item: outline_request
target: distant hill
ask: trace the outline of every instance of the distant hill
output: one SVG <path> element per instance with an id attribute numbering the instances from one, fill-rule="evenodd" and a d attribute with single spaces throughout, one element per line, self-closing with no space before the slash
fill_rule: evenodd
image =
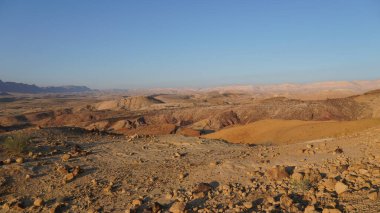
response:
<path id="1" fill-rule="evenodd" d="M 321 100 L 329 98 L 339 98 L 362 94 L 368 91 L 380 89 L 380 79 L 374 80 L 341 81 L 325 81 L 321 82 L 299 83 L 264 84 L 252 84 L 230 85 L 213 87 L 199 88 L 193 88 L 189 87 L 181 88 L 162 88 L 138 89 L 128 90 L 128 95 L 138 95 L 167 94 L 178 94 L 187 95 L 207 93 L 219 94 L 250 94 L 257 98 L 279 97 L 283 97 L 307 100 Z"/>
<path id="2" fill-rule="evenodd" d="M 49 87 L 39 87 L 35 85 L 26 84 L 22 83 L 10 82 L 4 82 L 0 80 L 0 92 L 5 93 L 9 92 L 20 93 L 64 93 L 81 92 L 85 92 L 92 91 L 91 89 L 85 86 L 69 86 Z"/>
<path id="3" fill-rule="evenodd" d="M 117 100 L 104 101 L 97 104 L 96 104 L 95 108 L 98 110 L 119 110 L 124 109 L 135 110 L 149 107 L 150 105 L 165 103 L 159 100 L 158 100 L 151 96 L 135 96 L 133 97 L 128 97 Z"/>
<path id="4" fill-rule="evenodd" d="M 6 92 L 0 92 L 0 96 L 9 96 L 12 95 Z"/>
<path id="5" fill-rule="evenodd" d="M 303 83 L 289 83 L 277 84 L 255 85 L 234 85 L 208 88 L 202 89 L 207 91 L 232 92 L 240 91 L 240 92 L 273 93 L 305 93 L 327 91 L 346 91 L 362 93 L 371 90 L 380 89 L 380 80 L 363 80 L 361 81 L 327 81 L 321 82 Z"/>

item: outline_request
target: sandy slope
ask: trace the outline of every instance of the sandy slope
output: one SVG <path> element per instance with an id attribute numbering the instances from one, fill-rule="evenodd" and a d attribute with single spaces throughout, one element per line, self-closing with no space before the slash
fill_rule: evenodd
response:
<path id="1" fill-rule="evenodd" d="M 244 125 L 240 125 L 224 129 L 220 131 L 203 136 L 206 138 L 223 139 L 235 143 L 262 144 L 287 144 L 311 140 L 323 138 L 335 137 L 338 136 L 357 132 L 376 126 L 380 126 L 380 119 L 367 119 L 369 120 L 347 121 L 310 121 L 288 120 L 264 120 Z"/>

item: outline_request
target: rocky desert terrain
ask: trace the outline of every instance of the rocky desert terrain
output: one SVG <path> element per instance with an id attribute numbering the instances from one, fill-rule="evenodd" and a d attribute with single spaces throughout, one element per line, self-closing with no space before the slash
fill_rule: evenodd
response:
<path id="1" fill-rule="evenodd" d="M 210 91 L 178 93 L 124 94 L 117 93 L 37 94 L 2 93 L 0 99 L 0 212 L 234 212 L 380 212 L 379 186 L 380 188 L 380 90 L 374 90 L 358 94 L 330 99 L 285 97 L 259 97 L 245 91 Z"/>

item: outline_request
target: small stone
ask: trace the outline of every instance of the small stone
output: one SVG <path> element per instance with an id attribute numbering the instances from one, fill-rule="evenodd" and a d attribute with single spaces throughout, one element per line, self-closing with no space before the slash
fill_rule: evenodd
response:
<path id="1" fill-rule="evenodd" d="M 254 206 L 253 205 L 252 202 L 244 202 L 243 205 L 245 208 L 250 209 Z"/>
<path id="2" fill-rule="evenodd" d="M 98 180 L 94 179 L 92 180 L 91 181 L 91 182 L 94 187 L 98 185 L 97 181 Z"/>
<path id="3" fill-rule="evenodd" d="M 43 201 L 41 198 L 36 198 L 34 201 L 33 205 L 38 207 L 42 206 L 44 202 Z"/>
<path id="4" fill-rule="evenodd" d="M 64 175 L 68 174 L 68 171 L 66 167 L 64 166 L 58 166 L 57 170 L 60 174 Z"/>
<path id="5" fill-rule="evenodd" d="M 183 173 L 179 174 L 179 179 L 183 179 L 188 176 L 187 175 L 186 173 Z"/>
<path id="6" fill-rule="evenodd" d="M 184 202 L 177 202 L 179 201 L 175 202 L 170 208 L 169 211 L 173 213 L 183 213 L 185 211 L 186 205 Z"/>
<path id="7" fill-rule="evenodd" d="M 112 191 L 112 185 L 109 185 L 103 189 L 103 192 L 107 195 L 112 195 L 113 194 Z"/>
<path id="8" fill-rule="evenodd" d="M 71 155 L 69 154 L 64 154 L 61 158 L 62 161 L 67 162 L 71 157 Z"/>
<path id="9" fill-rule="evenodd" d="M 140 206 L 142 205 L 142 201 L 140 199 L 136 199 L 132 201 L 132 205 L 135 207 Z"/>
<path id="10" fill-rule="evenodd" d="M 288 196 L 286 195 L 284 195 L 280 197 L 280 204 L 283 209 L 289 209 L 293 203 L 293 200 Z"/>
<path id="11" fill-rule="evenodd" d="M 378 192 L 376 191 L 372 192 L 371 191 L 368 195 L 368 197 L 369 199 L 374 201 L 378 199 Z"/>
<path id="12" fill-rule="evenodd" d="M 207 195 L 203 192 L 197 192 L 193 193 L 193 194 L 192 198 L 195 199 L 203 198 Z"/>
<path id="13" fill-rule="evenodd" d="M 335 190 L 337 194 L 341 194 L 347 191 L 348 190 L 348 186 L 341 182 L 337 182 L 335 185 Z"/>
<path id="14" fill-rule="evenodd" d="M 311 205 L 307 206 L 304 210 L 304 213 L 316 213 L 319 211 L 316 211 L 315 207 Z"/>
<path id="15" fill-rule="evenodd" d="M 77 176 L 81 171 L 80 167 L 78 166 L 76 166 L 73 170 L 72 172 L 74 176 Z"/>
<path id="16" fill-rule="evenodd" d="M 265 199 L 267 203 L 274 204 L 275 202 L 275 198 L 271 196 L 267 196 Z"/>
<path id="17" fill-rule="evenodd" d="M 212 189 L 212 186 L 210 184 L 206 183 L 199 183 L 195 191 L 194 191 L 195 193 L 202 192 L 206 193 Z"/>
<path id="18" fill-rule="evenodd" d="M 74 179 L 74 177 L 73 173 L 67 173 L 69 174 L 65 175 L 64 179 L 67 183 L 68 182 Z"/>
<path id="19" fill-rule="evenodd" d="M 87 213 L 98 213 L 98 211 L 96 209 L 92 208 L 91 208 L 87 210 Z"/>
<path id="20" fill-rule="evenodd" d="M 322 213 L 340 213 L 342 212 L 338 209 L 330 209 L 326 208 L 324 209 L 323 209 Z"/>
<path id="21" fill-rule="evenodd" d="M 345 208 L 346 212 L 355 212 L 356 210 L 353 205 L 346 205 Z"/>
<path id="22" fill-rule="evenodd" d="M 368 170 L 364 169 L 359 169 L 359 174 L 366 175 L 368 174 Z"/>
<path id="23" fill-rule="evenodd" d="M 213 162 L 215 161 L 209 163 L 210 168 L 211 167 L 215 167 L 219 165 L 221 163 L 217 161 Z"/>
<path id="24" fill-rule="evenodd" d="M 320 184 L 320 186 L 322 186 L 328 191 L 333 192 L 335 190 L 335 186 L 337 181 L 336 180 L 332 178 L 327 178 L 329 179 L 326 179 L 322 181 L 318 184 Z"/>
<path id="25" fill-rule="evenodd" d="M 24 158 L 20 157 L 18 158 L 16 158 L 16 163 L 19 163 L 20 164 L 24 162 Z"/>
<path id="26" fill-rule="evenodd" d="M 2 205 L 2 209 L 7 212 L 8 211 L 10 210 L 10 207 L 8 203 L 5 203 Z"/>
<path id="27" fill-rule="evenodd" d="M 12 163 L 12 159 L 9 158 L 5 160 L 2 162 L 5 164 L 11 164 Z"/>
<path id="28" fill-rule="evenodd" d="M 292 179 L 298 181 L 302 181 L 304 177 L 304 174 L 303 174 L 299 172 L 294 172 L 291 177 Z"/>
<path id="29" fill-rule="evenodd" d="M 167 194 L 163 195 L 163 198 L 166 200 L 171 200 L 173 197 L 174 196 L 170 193 L 165 193 Z"/>

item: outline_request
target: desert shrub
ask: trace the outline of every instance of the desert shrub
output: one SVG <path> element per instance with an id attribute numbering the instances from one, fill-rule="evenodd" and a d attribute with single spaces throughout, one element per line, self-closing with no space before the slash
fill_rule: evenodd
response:
<path id="1" fill-rule="evenodd" d="M 296 180 L 292 179 L 290 183 L 290 189 L 294 192 L 298 193 L 303 194 L 310 190 L 311 186 L 312 186 L 310 180 L 307 179 L 303 180 Z"/>
<path id="2" fill-rule="evenodd" d="M 7 150 L 11 152 L 17 153 L 21 153 L 26 151 L 30 140 L 30 138 L 28 135 L 19 133 L 4 138 L 2 139 L 3 141 L 3 147 Z"/>

